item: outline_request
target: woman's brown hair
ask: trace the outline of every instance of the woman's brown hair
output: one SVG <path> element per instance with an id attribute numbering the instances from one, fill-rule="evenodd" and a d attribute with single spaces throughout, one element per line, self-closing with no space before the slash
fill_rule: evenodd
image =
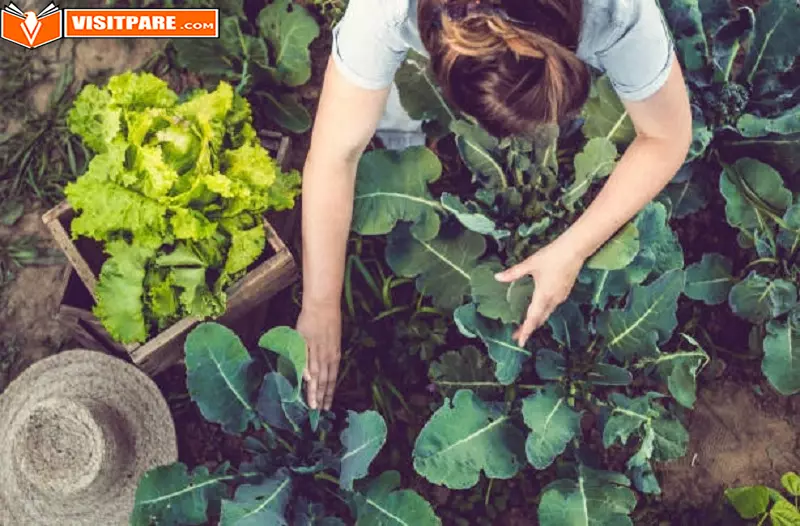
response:
<path id="1" fill-rule="evenodd" d="M 418 23 L 422 40 L 430 56 L 432 70 L 450 103 L 462 111 L 474 117 L 493 135 L 501 137 L 529 133 L 539 123 L 556 123 L 577 112 L 588 97 L 590 75 L 587 67 L 576 55 L 582 21 L 582 0 L 418 0 Z"/>

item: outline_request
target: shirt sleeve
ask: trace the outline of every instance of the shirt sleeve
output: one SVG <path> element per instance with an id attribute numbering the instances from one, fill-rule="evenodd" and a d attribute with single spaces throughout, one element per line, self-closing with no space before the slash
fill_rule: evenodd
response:
<path id="1" fill-rule="evenodd" d="M 350 0 L 343 18 L 333 29 L 332 58 L 338 69 L 346 78 L 358 86 L 367 89 L 382 89 L 391 85 L 395 74 L 405 58 L 409 47 L 402 39 L 399 28 L 400 22 L 392 16 L 385 0 Z"/>
<path id="2" fill-rule="evenodd" d="M 628 12 L 617 30 L 614 42 L 598 55 L 601 67 L 607 74 L 618 95 L 624 100 L 637 101 L 645 99 L 654 94 L 665 84 L 670 72 L 673 55 L 673 45 L 671 36 L 656 0 L 627 0 Z"/>

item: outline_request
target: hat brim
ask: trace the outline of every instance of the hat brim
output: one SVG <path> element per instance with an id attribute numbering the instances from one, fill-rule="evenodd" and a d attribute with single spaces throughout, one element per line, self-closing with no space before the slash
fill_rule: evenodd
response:
<path id="1" fill-rule="evenodd" d="M 41 525 L 75 526 L 126 525 L 134 506 L 135 493 L 140 477 L 151 468 L 176 462 L 178 455 L 175 427 L 168 405 L 155 383 L 139 369 L 121 360 L 95 351 L 73 350 L 60 353 L 35 363 L 14 380 L 0 396 L 0 511 L 0 526 Z M 130 435 L 126 441 L 134 451 L 127 451 L 125 466 L 109 485 L 66 498 L 57 498 L 34 491 L 16 472 L 12 442 L 29 419 L 32 409 L 42 402 L 54 398 L 60 398 L 105 404 L 118 415 Z"/>

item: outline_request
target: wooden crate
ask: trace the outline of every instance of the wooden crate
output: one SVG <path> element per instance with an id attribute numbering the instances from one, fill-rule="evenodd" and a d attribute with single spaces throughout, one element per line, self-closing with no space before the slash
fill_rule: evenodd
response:
<path id="1" fill-rule="evenodd" d="M 184 318 L 167 328 L 145 343 L 124 345 L 113 339 L 91 311 L 96 300 L 95 291 L 104 256 L 100 244 L 90 239 L 82 238 L 73 241 L 69 233 L 74 211 L 67 202 L 62 202 L 44 215 L 43 220 L 73 268 L 69 278 L 65 281 L 58 316 L 60 321 L 71 328 L 77 342 L 87 347 L 129 357 L 137 365 L 150 375 L 158 374 L 181 359 L 183 342 L 190 329 L 203 320 L 197 317 Z M 299 278 L 299 270 L 291 253 L 265 217 L 263 221 L 266 234 L 269 257 L 251 268 L 244 277 L 227 289 L 228 302 L 226 311 L 217 321 L 229 326 L 235 325 L 247 315 L 263 308 L 267 300 Z M 270 134 L 263 142 L 284 169 L 288 159 L 289 139 Z"/>

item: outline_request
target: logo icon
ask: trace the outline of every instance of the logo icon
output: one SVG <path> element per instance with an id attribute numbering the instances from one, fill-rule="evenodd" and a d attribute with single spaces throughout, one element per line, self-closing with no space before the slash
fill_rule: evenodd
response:
<path id="1" fill-rule="evenodd" d="M 11 2 L 2 10 L 2 27 L 0 32 L 3 39 L 10 41 L 26 48 L 33 49 L 62 38 L 62 13 L 56 5 L 51 3 L 38 14 L 32 11 L 24 12 Z"/>

